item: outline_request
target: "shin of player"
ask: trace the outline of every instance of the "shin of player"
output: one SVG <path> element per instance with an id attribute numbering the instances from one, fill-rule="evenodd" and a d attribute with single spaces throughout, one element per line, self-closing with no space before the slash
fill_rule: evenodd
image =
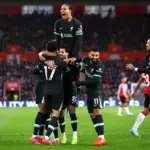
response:
<path id="1" fill-rule="evenodd" d="M 144 91 L 145 99 L 144 106 L 144 110 L 140 113 L 139 114 L 137 117 L 135 122 L 131 130 L 130 131 L 131 134 L 137 136 L 139 136 L 138 129 L 141 124 L 144 120 L 146 116 L 150 113 L 150 75 L 146 74 L 142 74 L 141 77 L 141 78 L 138 83 L 133 94 L 132 95 L 133 98 L 135 98 L 136 94 L 136 92 L 139 88 L 142 83 L 145 82 L 146 87 L 145 87 Z"/>
<path id="2" fill-rule="evenodd" d="M 127 82 L 127 78 L 125 77 L 123 77 L 121 81 L 121 85 L 120 83 L 117 94 L 117 99 L 122 101 L 121 102 L 121 103 L 118 109 L 118 116 L 122 116 L 122 109 L 124 108 L 127 114 L 128 115 L 132 115 L 134 114 L 130 112 L 128 106 L 129 95 L 128 90 L 128 86 L 126 82 Z"/>

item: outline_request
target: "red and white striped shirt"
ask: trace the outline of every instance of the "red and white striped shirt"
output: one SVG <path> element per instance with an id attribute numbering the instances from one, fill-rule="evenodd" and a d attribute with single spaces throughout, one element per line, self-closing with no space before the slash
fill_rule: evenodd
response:
<path id="1" fill-rule="evenodd" d="M 141 78 L 144 79 L 145 86 L 144 91 L 145 94 L 150 95 L 150 74 L 147 74 L 143 73 L 142 75 L 141 73 Z"/>

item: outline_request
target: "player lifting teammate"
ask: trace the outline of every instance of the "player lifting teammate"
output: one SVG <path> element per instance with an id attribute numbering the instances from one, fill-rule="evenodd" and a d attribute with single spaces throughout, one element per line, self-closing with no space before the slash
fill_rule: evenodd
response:
<path id="1" fill-rule="evenodd" d="M 121 103 L 118 109 L 118 116 L 122 116 L 122 110 L 124 107 L 127 114 L 128 115 L 132 115 L 134 114 L 130 112 L 128 107 L 128 103 L 130 96 L 128 91 L 127 78 L 128 77 L 122 77 L 121 84 L 119 86 L 117 94 L 117 99 L 121 101 Z"/>
<path id="2" fill-rule="evenodd" d="M 65 129 L 65 109 L 67 108 L 69 111 L 73 133 L 72 142 L 70 143 L 75 144 L 77 144 L 77 123 L 78 123 L 76 114 L 75 110 L 76 106 L 76 99 L 77 91 L 76 87 L 74 83 L 76 81 L 78 73 L 78 69 L 74 66 L 70 66 L 71 70 L 69 72 L 65 72 L 64 75 L 63 82 L 64 80 L 64 98 L 63 109 L 59 117 L 59 122 L 62 135 L 62 138 L 61 143 L 65 144 L 67 140 L 66 138 Z M 68 58 L 69 53 L 65 50 L 67 49 L 59 49 L 59 51 L 58 52 L 60 57 L 64 59 Z"/>

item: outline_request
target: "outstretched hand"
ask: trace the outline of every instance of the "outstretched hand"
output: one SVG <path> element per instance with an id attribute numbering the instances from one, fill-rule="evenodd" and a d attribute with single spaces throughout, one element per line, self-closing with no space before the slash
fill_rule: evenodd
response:
<path id="1" fill-rule="evenodd" d="M 135 69 L 135 66 L 132 64 L 127 64 L 126 67 L 126 69 L 133 70 Z"/>

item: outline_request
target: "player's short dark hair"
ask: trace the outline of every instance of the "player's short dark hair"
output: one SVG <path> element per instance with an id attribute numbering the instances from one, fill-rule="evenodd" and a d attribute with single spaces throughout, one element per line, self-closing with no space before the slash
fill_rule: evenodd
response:
<path id="1" fill-rule="evenodd" d="M 56 49 L 56 40 L 49 40 L 45 41 L 45 50 L 49 50 L 47 51 L 52 52 L 56 51 L 57 47 Z"/>
<path id="2" fill-rule="evenodd" d="M 69 48 L 66 46 L 64 46 L 60 48 L 65 49 L 66 52 L 69 53 Z"/>
<path id="3" fill-rule="evenodd" d="M 99 52 L 99 50 L 95 48 L 91 48 L 93 49 L 89 49 L 89 52 L 93 51 L 94 52 Z"/>
<path id="4" fill-rule="evenodd" d="M 44 40 L 46 41 L 42 42 L 42 46 L 45 50 L 46 48 L 46 43 L 50 41 L 51 40 Z"/>
<path id="5" fill-rule="evenodd" d="M 72 6 L 70 4 L 66 3 L 62 4 L 68 6 L 68 9 L 71 10 L 72 10 Z"/>

